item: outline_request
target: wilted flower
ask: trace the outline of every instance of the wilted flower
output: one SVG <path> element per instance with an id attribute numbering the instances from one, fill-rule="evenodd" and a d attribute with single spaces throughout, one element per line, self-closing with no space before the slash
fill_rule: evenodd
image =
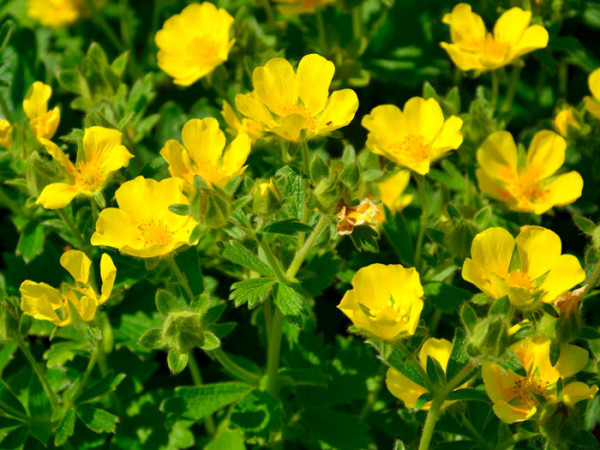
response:
<path id="1" fill-rule="evenodd" d="M 477 158 L 481 168 L 475 172 L 482 192 L 495 199 L 505 202 L 511 210 L 541 214 L 556 206 L 563 206 L 572 203 L 582 195 L 583 180 L 580 174 L 574 171 L 554 177 L 554 173 L 564 164 L 566 144 L 565 139 L 550 130 L 542 130 L 535 134 L 528 150 L 526 160 L 521 166 L 516 145 L 511 134 L 506 131 L 499 131 L 492 134 L 487 138 L 477 152 Z"/>
<path id="2" fill-rule="evenodd" d="M 577 312 L 583 296 L 587 289 L 588 285 L 587 284 L 579 288 L 566 293 L 554 301 L 555 306 L 561 315 L 568 316 L 574 316 Z"/>
<path id="3" fill-rule="evenodd" d="M 133 180 L 123 183 L 115 193 L 116 198 L 119 208 L 107 208 L 101 211 L 96 226 L 96 230 L 91 239 L 91 243 L 96 246 L 101 245 L 117 248 L 123 253 L 144 258 L 163 256 L 180 247 L 188 244 L 191 233 L 197 224 L 188 216 L 178 215 L 170 210 L 169 206 L 176 204 L 190 204 L 187 198 L 182 191 L 183 180 L 176 178 L 169 178 L 159 182 L 153 179 L 149 179 L 139 176 Z"/>
<path id="4" fill-rule="evenodd" d="M 427 174 L 430 169 L 430 164 L 452 149 L 457 149 L 463 142 L 461 131 L 463 120 L 456 116 L 452 116 L 445 120 L 441 107 L 434 98 L 426 99 L 415 97 L 408 100 L 404 106 L 404 112 L 394 105 L 381 105 L 374 108 L 362 121 L 362 125 L 369 130 L 366 146 L 372 152 L 383 156 L 396 163 L 420 174 Z"/>
<path id="5" fill-rule="evenodd" d="M 347 291 L 338 307 L 353 323 L 357 329 L 367 332 L 385 340 L 389 340 L 413 335 L 417 327 L 423 306 L 423 297 L 424 293 L 418 272 L 413 268 L 405 268 L 401 265 L 392 265 L 372 264 L 358 270 L 354 276 L 352 282 L 353 289 Z"/>
<path id="6" fill-rule="evenodd" d="M 189 192 L 192 188 L 194 175 L 200 176 L 208 185 L 214 185 L 222 186 L 233 177 L 243 173 L 246 167 L 244 165 L 251 149 L 251 140 L 247 134 L 239 134 L 224 151 L 226 140 L 224 133 L 220 129 L 217 120 L 213 118 L 205 118 L 203 119 L 192 119 L 185 124 L 182 130 L 183 147 L 178 141 L 172 139 L 167 141 L 160 153 L 169 165 L 169 171 L 172 176 L 180 178 L 186 182 L 184 188 Z"/>
<path id="7" fill-rule="evenodd" d="M 230 29 L 234 19 L 225 9 L 218 9 L 213 3 L 205 2 L 201 4 L 191 4 L 184 8 L 180 14 L 176 14 L 165 21 L 163 28 L 156 33 L 155 42 L 159 49 L 157 56 L 159 67 L 174 79 L 174 83 L 183 86 L 188 86 L 211 72 L 218 66 L 227 60 L 229 51 L 235 41 L 230 38 Z"/>
<path id="8" fill-rule="evenodd" d="M 223 101 L 221 114 L 229 128 L 226 130 L 236 136 L 240 134 L 247 134 L 251 139 L 253 143 L 262 136 L 264 130 L 261 124 L 251 119 L 245 118 L 239 119 L 236 113 L 232 107 L 227 101 Z"/>
<path id="9" fill-rule="evenodd" d="M 593 97 L 587 96 L 583 98 L 585 102 L 587 111 L 595 117 L 600 119 L 600 67 L 591 73 L 588 78 L 588 86 L 591 93 Z"/>
<path id="10" fill-rule="evenodd" d="M 29 122 L 34 135 L 39 138 L 51 139 L 54 135 L 60 122 L 60 111 L 58 107 L 48 110 L 48 102 L 52 94 L 52 87 L 37 80 L 29 89 L 23 102 L 23 108 L 27 117 L 31 120 Z"/>
<path id="11" fill-rule="evenodd" d="M 488 32 L 481 17 L 472 12 L 470 4 L 460 3 L 454 7 L 451 13 L 444 16 L 442 21 L 450 27 L 452 44 L 442 42 L 441 46 L 445 49 L 454 63 L 463 71 L 474 70 L 484 71 L 497 69 L 511 63 L 522 55 L 547 46 L 549 37 L 545 27 L 538 25 L 529 25 L 531 20 L 531 12 L 523 10 L 517 7 L 512 8 L 502 14 L 494 26 L 493 34 Z"/>
<path id="12" fill-rule="evenodd" d="M 336 0 L 275 0 L 277 4 L 277 8 L 282 14 L 287 15 L 293 15 L 307 13 L 313 13 L 319 9 L 323 8 L 329 4 L 335 3 Z"/>
<path id="13" fill-rule="evenodd" d="M 579 401 L 593 398 L 598 390 L 597 386 L 590 387 L 581 382 L 571 382 L 563 387 L 563 398 L 557 398 L 556 385 L 559 379 L 565 379 L 572 376 L 582 370 L 588 362 L 589 355 L 586 349 L 567 344 L 561 345 L 559 357 L 555 365 L 551 365 L 550 354 L 551 341 L 542 337 L 525 339 L 509 347 L 525 370 L 526 375 L 522 376 L 510 370 L 506 370 L 494 363 L 487 361 L 483 363 L 482 374 L 486 392 L 492 401 L 495 414 L 505 423 L 512 423 L 530 419 L 537 413 L 541 397 L 548 403 L 556 403 L 562 401 L 570 407 Z"/>
<path id="14" fill-rule="evenodd" d="M 377 187 L 379 191 L 378 197 L 381 201 L 388 209 L 391 213 L 400 212 L 411 203 L 414 197 L 412 194 L 404 194 L 404 192 L 408 186 L 410 179 L 410 171 L 406 170 L 400 170 L 395 174 L 381 182 L 377 183 Z M 380 209 L 381 213 L 374 219 L 378 222 L 385 220 L 385 215 L 382 207 Z"/>
<path id="15" fill-rule="evenodd" d="M 84 130 L 83 145 L 83 151 L 75 164 L 70 161 L 67 155 L 54 143 L 46 139 L 40 138 L 40 141 L 58 164 L 62 166 L 66 173 L 66 183 L 52 183 L 44 187 L 35 204 L 39 204 L 48 209 L 57 209 L 64 208 L 78 195 L 91 196 L 102 190 L 111 173 L 123 167 L 127 167 L 133 155 L 121 144 L 122 134 L 117 130 L 96 126 Z"/>
<path id="16" fill-rule="evenodd" d="M 386 384 L 388 389 L 394 396 L 403 401 L 406 408 L 415 408 L 418 398 L 429 391 L 426 388 L 416 383 L 395 369 L 391 367 L 387 370 L 386 377 Z M 446 372 L 452 349 L 452 343 L 445 339 L 428 338 L 423 344 L 419 353 L 419 362 L 423 370 L 427 371 L 427 358 L 430 357 L 436 360 L 442 368 L 446 374 Z M 421 408 L 425 410 L 429 410 L 432 402 L 428 402 Z M 453 402 L 448 401 L 443 403 L 445 406 Z"/>
<path id="17" fill-rule="evenodd" d="M 0 146 L 7 149 L 10 147 L 12 138 L 12 131 L 13 127 L 8 120 L 0 118 Z"/>
<path id="18" fill-rule="evenodd" d="M 372 201 L 365 197 L 358 205 L 354 207 L 342 205 L 340 211 L 336 213 L 336 216 L 339 220 L 336 229 L 339 235 L 351 235 L 355 227 L 366 224 L 375 229 L 376 223 L 376 218 L 380 213 L 380 209 Z"/>
<path id="19" fill-rule="evenodd" d="M 568 131 L 570 127 L 580 131 L 581 125 L 577 120 L 573 112 L 573 108 L 568 107 L 561 110 L 556 116 L 554 122 L 555 127 L 563 137 L 568 137 Z"/>
<path id="20" fill-rule="evenodd" d="M 552 231 L 538 226 L 524 226 L 516 239 L 505 229 L 497 227 L 490 228 L 476 235 L 472 243 L 471 256 L 464 263 L 462 270 L 463 278 L 476 286 L 490 297 L 496 299 L 507 296 L 513 306 L 527 309 L 536 306 L 538 302 L 551 303 L 585 279 L 585 273 L 576 257 L 568 254 L 561 254 L 561 241 L 559 236 Z"/>
<path id="21" fill-rule="evenodd" d="M 72 308 L 75 308 L 79 316 L 85 321 L 93 320 L 97 307 L 107 301 L 111 294 L 116 275 L 116 268 L 109 255 L 103 254 L 101 258 L 100 269 L 102 284 L 100 295 L 96 292 L 89 280 L 91 261 L 83 252 L 76 250 L 69 250 L 61 256 L 60 263 L 71 275 L 75 281 L 71 283 L 64 283 L 59 290 L 45 283 L 39 283 L 27 280 L 20 285 L 21 299 L 21 308 L 24 313 L 36 319 L 49 321 L 59 326 L 65 326 L 73 321 Z"/>
<path id="22" fill-rule="evenodd" d="M 247 94 L 238 94 L 235 100 L 238 111 L 261 125 L 265 130 L 276 134 L 290 141 L 298 141 L 302 138 L 309 139 L 325 134 L 350 124 L 358 107 L 358 99 L 354 90 L 346 89 L 335 91 L 329 96 L 329 89 L 335 70 L 333 63 L 316 54 L 310 54 L 301 59 L 296 74 L 293 68 L 287 60 L 280 58 L 272 58 L 264 66 L 256 68 L 253 73 L 253 81 L 254 91 Z M 304 136 L 300 135 L 304 130 Z"/>

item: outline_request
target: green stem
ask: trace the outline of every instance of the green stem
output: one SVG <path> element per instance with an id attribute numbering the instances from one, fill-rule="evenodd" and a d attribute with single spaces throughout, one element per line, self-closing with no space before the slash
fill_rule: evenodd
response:
<path id="1" fill-rule="evenodd" d="M 288 141 L 281 139 L 280 139 L 281 159 L 284 164 L 288 163 Z"/>
<path id="2" fill-rule="evenodd" d="M 368 393 L 367 398 L 364 405 L 359 414 L 359 421 L 363 422 L 367 417 L 371 411 L 373 407 L 376 402 L 383 385 L 383 381 L 385 377 L 385 372 L 387 369 L 385 365 L 381 365 L 380 373 L 376 380 L 376 387 Z"/>
<path id="3" fill-rule="evenodd" d="M 354 40 L 360 40 L 363 36 L 362 29 L 361 6 L 359 5 L 352 10 L 352 24 L 353 34 Z"/>
<path id="4" fill-rule="evenodd" d="M 72 398 L 71 404 L 74 404 L 77 399 L 82 393 L 93 370 L 97 361 L 97 355 L 98 351 L 96 347 L 96 349 L 89 360 L 85 371 L 80 380 L 76 391 Z"/>
<path id="5" fill-rule="evenodd" d="M 0 410 L 3 414 L 4 415 L 5 413 L 19 418 L 24 421 L 28 423 L 31 423 L 31 418 L 19 411 L 13 408 L 4 402 L 0 399 Z"/>
<path id="6" fill-rule="evenodd" d="M 185 274 L 181 271 L 175 261 L 174 257 L 169 257 L 167 260 L 173 274 L 177 280 L 184 294 L 187 298 L 188 302 L 192 301 L 194 297 L 193 291 L 192 291 L 187 278 Z"/>
<path id="7" fill-rule="evenodd" d="M 419 195 L 421 200 L 421 204 L 422 210 L 419 223 L 419 228 L 415 250 L 414 259 L 414 265 L 417 270 L 419 270 L 420 266 L 424 237 L 428 220 L 428 203 L 424 176 L 415 174 L 415 179 L 417 183 Z"/>
<path id="8" fill-rule="evenodd" d="M 310 175 L 310 157 L 308 144 L 306 139 L 304 139 L 300 141 L 303 169 L 305 174 L 308 176 Z"/>
<path id="9" fill-rule="evenodd" d="M 202 386 L 203 382 L 200 370 L 192 351 L 188 352 L 188 365 L 192 379 L 196 387 L 197 386 Z M 211 436 L 215 435 L 216 427 L 212 415 L 209 415 L 204 419 L 204 423 L 207 433 Z"/>
<path id="10" fill-rule="evenodd" d="M 522 67 L 518 66 L 515 66 L 512 71 L 511 75 L 504 100 L 501 107 L 501 112 L 507 112 L 511 110 L 516 91 L 520 78 Z"/>
<path id="11" fill-rule="evenodd" d="M 267 355 L 267 374 L 268 378 L 266 391 L 273 396 L 278 396 L 279 385 L 278 380 L 278 374 L 280 358 L 281 342 L 283 327 L 283 315 L 280 308 L 276 308 L 275 312 L 272 319 L 271 328 L 269 335 Z"/>
<path id="12" fill-rule="evenodd" d="M 59 401 L 57 396 L 52 388 L 49 383 L 45 375 L 38 364 L 31 352 L 29 348 L 20 337 L 16 339 L 17 344 L 24 355 L 30 364 L 37 376 L 47 394 L 53 409 L 59 408 Z"/>
<path id="13" fill-rule="evenodd" d="M 310 250 L 313 246 L 315 242 L 327 226 L 329 222 L 327 215 L 322 215 L 302 247 L 296 254 L 289 267 L 286 273 L 287 278 L 291 279 L 295 277 Z"/>
<path id="14" fill-rule="evenodd" d="M 85 240 L 67 213 L 64 209 L 57 209 L 57 213 L 66 225 L 69 230 L 73 236 L 76 242 L 80 249 L 86 253 L 88 253 L 90 249 L 88 245 L 86 245 Z"/>
<path id="15" fill-rule="evenodd" d="M 106 355 L 104 345 L 104 341 L 100 340 L 97 344 L 96 352 L 96 356 L 101 375 L 104 377 L 109 373 L 109 370 L 106 359 Z M 116 410 L 121 417 L 125 416 L 126 412 L 124 408 L 120 398 L 116 395 L 114 391 L 110 391 L 109 398 Z"/>
<path id="16" fill-rule="evenodd" d="M 216 359 L 223 367 L 226 370 L 233 376 L 241 381 L 245 382 L 252 385 L 258 385 L 261 378 L 260 376 L 252 372 L 251 372 L 240 366 L 227 356 L 227 354 L 220 349 L 212 350 L 208 354 Z"/>
<path id="17" fill-rule="evenodd" d="M 286 276 L 281 266 L 281 262 L 279 260 L 274 254 L 264 237 L 260 244 L 260 245 L 264 252 L 266 257 L 278 280 L 283 283 L 287 282 Z"/>
<path id="18" fill-rule="evenodd" d="M 85 0 L 90 10 L 93 22 L 97 24 L 102 30 L 111 43 L 117 51 L 122 52 L 124 51 L 122 43 L 118 36 L 105 19 L 103 14 L 97 10 L 94 0 Z"/>
<path id="19" fill-rule="evenodd" d="M 499 79 L 497 71 L 492 71 L 491 74 L 492 87 L 491 90 L 491 103 L 493 112 L 495 112 L 497 107 L 498 102 L 499 88 Z"/>
<path id="20" fill-rule="evenodd" d="M 8 120 L 11 124 L 13 123 L 13 119 L 12 114 L 4 96 L 0 91 L 0 110 L 3 114 L 6 120 Z"/>
<path id="21" fill-rule="evenodd" d="M 325 50 L 326 46 L 326 37 L 324 21 L 322 13 L 320 9 L 315 12 L 315 16 L 317 24 L 318 38 L 318 43 L 321 50 Z"/>

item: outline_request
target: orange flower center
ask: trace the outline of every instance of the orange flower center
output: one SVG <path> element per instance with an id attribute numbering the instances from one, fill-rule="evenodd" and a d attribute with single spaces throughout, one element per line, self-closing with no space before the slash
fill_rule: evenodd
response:
<path id="1" fill-rule="evenodd" d="M 394 319 L 395 322 L 401 322 L 405 324 L 409 323 L 411 315 L 411 306 L 407 310 L 404 306 L 400 306 L 394 299 L 391 295 L 389 299 L 381 308 L 375 308 L 370 310 L 371 315 L 377 318 L 383 318 L 385 317 Z"/>
<path id="2" fill-rule="evenodd" d="M 512 390 L 516 398 L 520 400 L 522 404 L 529 406 L 535 405 L 539 402 L 534 395 L 546 396 L 546 392 L 548 387 L 549 382 L 532 376 L 521 377 L 514 382 Z"/>
<path id="3" fill-rule="evenodd" d="M 147 223 L 138 225 L 138 229 L 143 240 L 146 246 L 159 245 L 168 245 L 173 242 L 173 234 L 163 222 L 153 220 Z"/>
<path id="4" fill-rule="evenodd" d="M 404 157 L 416 162 L 419 162 L 429 160 L 431 156 L 431 148 L 430 143 L 426 142 L 423 136 L 412 134 L 406 134 L 403 138 L 395 147 L 397 152 L 402 154 Z"/>
<path id="5" fill-rule="evenodd" d="M 509 286 L 523 288 L 529 290 L 533 290 L 534 288 L 531 282 L 529 275 L 525 273 L 520 270 L 516 270 L 508 274 L 507 281 Z"/>
<path id="6" fill-rule="evenodd" d="M 76 185 L 83 191 L 93 191 L 98 190 L 105 180 L 105 177 L 96 161 L 81 161 L 77 163 L 76 172 L 74 175 Z"/>
<path id="7" fill-rule="evenodd" d="M 501 61 L 506 56 L 508 48 L 508 44 L 499 42 L 494 39 L 492 33 L 488 33 L 485 40 L 479 44 L 478 53 L 480 53 L 482 60 L 492 62 Z"/>
<path id="8" fill-rule="evenodd" d="M 512 180 L 509 185 L 508 189 L 512 197 L 523 202 L 528 203 L 540 202 L 545 203 L 547 196 L 547 190 L 542 183 L 539 182 L 539 177 L 535 174 L 525 169 L 525 170 L 518 174 L 512 174 Z"/>
<path id="9" fill-rule="evenodd" d="M 204 36 L 202 37 L 198 37 L 193 39 L 190 44 L 188 53 L 197 64 L 202 65 L 209 65 L 220 61 L 219 52 L 221 46 L 216 42 L 208 37 Z"/>

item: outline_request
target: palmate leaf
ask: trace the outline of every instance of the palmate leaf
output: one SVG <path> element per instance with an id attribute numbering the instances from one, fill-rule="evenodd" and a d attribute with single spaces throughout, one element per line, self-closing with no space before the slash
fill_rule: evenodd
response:
<path id="1" fill-rule="evenodd" d="M 232 291 L 229 298 L 234 301 L 235 307 L 248 303 L 248 307 L 251 309 L 264 301 L 270 290 L 276 282 L 272 279 L 268 278 L 256 278 L 234 283 L 232 286 Z"/>
<path id="2" fill-rule="evenodd" d="M 222 249 L 222 256 L 232 262 L 242 266 L 250 270 L 258 273 L 266 277 L 273 276 L 273 273 L 269 266 L 262 261 L 253 253 L 237 241 L 232 241 L 227 243 L 221 243 Z"/>
<path id="3" fill-rule="evenodd" d="M 304 305 L 305 297 L 302 292 L 302 288 L 297 283 L 291 286 L 281 282 L 277 284 L 275 298 L 275 304 L 279 307 L 285 318 L 288 322 L 300 328 L 302 327 L 303 323 L 302 316 L 306 314 L 306 309 Z"/>
<path id="4" fill-rule="evenodd" d="M 97 433 L 111 433 L 115 431 L 118 420 L 119 418 L 99 408 L 87 407 L 83 407 L 77 410 L 77 412 L 79 418 L 88 428 Z"/>

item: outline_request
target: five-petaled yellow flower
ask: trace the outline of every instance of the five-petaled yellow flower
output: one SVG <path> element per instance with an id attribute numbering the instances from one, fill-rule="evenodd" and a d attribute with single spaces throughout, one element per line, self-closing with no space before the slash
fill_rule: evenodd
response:
<path id="1" fill-rule="evenodd" d="M 170 178 L 160 181 L 139 176 L 133 180 L 123 183 L 115 193 L 117 203 L 120 208 L 107 208 L 101 211 L 96 226 L 96 230 L 91 239 L 92 245 L 113 247 L 118 249 L 123 253 L 144 258 L 167 255 L 177 248 L 189 244 L 190 235 L 197 224 L 188 216 L 179 215 L 169 210 L 170 206 L 176 204 L 190 204 L 187 198 L 182 191 L 183 180 L 176 178 Z"/>
<path id="2" fill-rule="evenodd" d="M 600 67 L 591 73 L 588 78 L 588 86 L 591 93 L 593 97 L 587 96 L 583 98 L 586 104 L 586 108 L 588 112 L 600 120 Z"/>
<path id="3" fill-rule="evenodd" d="M 394 265 L 372 264 L 358 270 L 354 276 L 352 282 L 353 289 L 347 291 L 338 307 L 353 323 L 356 328 L 360 330 L 385 340 L 390 340 L 413 335 L 417 327 L 423 306 L 423 297 L 424 293 L 418 272 L 413 268 L 405 268 L 401 265 Z"/>
<path id="4" fill-rule="evenodd" d="M 48 111 L 48 102 L 52 94 L 52 87 L 37 80 L 29 89 L 23 102 L 23 108 L 27 117 L 29 118 L 29 122 L 34 135 L 38 138 L 51 139 L 54 135 L 60 122 L 60 111 L 58 107 L 54 107 L 52 110 Z"/>
<path id="5" fill-rule="evenodd" d="M 191 191 L 194 176 L 198 175 L 209 185 L 217 185 L 221 187 L 233 177 L 242 174 L 246 168 L 245 163 L 251 148 L 251 138 L 245 134 L 239 134 L 224 151 L 226 140 L 224 133 L 220 129 L 217 120 L 213 118 L 205 118 L 203 119 L 192 119 L 185 124 L 182 131 L 183 146 L 176 140 L 168 140 L 160 153 L 169 165 L 169 171 L 172 176 L 182 178 L 185 182 L 185 191 Z"/>
<path id="6" fill-rule="evenodd" d="M 511 210 L 538 214 L 542 214 L 555 206 L 563 206 L 574 202 L 582 195 L 583 180 L 579 172 L 573 171 L 554 177 L 555 172 L 562 166 L 565 159 L 566 142 L 560 135 L 548 130 L 542 130 L 535 134 L 528 149 L 526 158 L 519 158 L 517 147 L 511 134 L 506 131 L 499 131 L 492 134 L 487 138 L 477 152 L 477 159 L 481 167 L 476 174 L 481 191 L 492 198 L 505 202 Z"/>
<path id="7" fill-rule="evenodd" d="M 422 395 L 428 392 L 427 388 L 420 385 L 405 376 L 394 368 L 390 367 L 387 371 L 386 376 L 386 384 L 388 389 L 394 396 L 403 401 L 406 408 L 415 408 L 418 398 Z M 445 372 L 446 372 L 452 348 L 452 343 L 445 339 L 428 338 L 423 344 L 419 353 L 419 362 L 422 368 L 426 371 L 427 358 L 430 357 L 436 360 Z M 432 402 L 428 402 L 421 408 L 425 410 L 429 410 Z M 443 403 L 446 405 L 452 401 Z"/>
<path id="8" fill-rule="evenodd" d="M 490 228 L 476 235 L 471 245 L 471 257 L 465 260 L 462 270 L 463 278 L 476 286 L 487 295 L 496 300 L 507 295 L 512 305 L 525 309 L 535 308 L 540 302 L 552 303 L 585 279 L 585 273 L 576 257 L 568 254 L 561 254 L 562 248 L 560 237 L 552 231 L 538 226 L 524 226 L 516 239 L 505 229 L 497 227 Z"/>
<path id="9" fill-rule="evenodd" d="M 589 357 L 587 350 L 573 345 L 565 344 L 561 345 L 559 357 L 555 365 L 551 365 L 550 352 L 551 341 L 546 338 L 536 337 L 523 340 L 509 347 L 525 370 L 526 375 L 522 376 L 512 371 L 504 369 L 498 365 L 488 361 L 483 363 L 482 374 L 486 392 L 492 401 L 495 414 L 505 423 L 513 423 L 530 419 L 535 415 L 540 405 L 538 396 L 543 397 L 549 403 L 563 402 L 568 406 L 572 406 L 579 401 L 593 398 L 598 390 L 598 386 L 590 387 L 584 383 L 576 381 L 566 384 L 563 389 L 563 398 L 557 398 L 556 385 L 559 379 L 566 379 L 581 371 L 587 364 Z"/>
<path id="10" fill-rule="evenodd" d="M 89 9 L 86 0 L 27 0 L 27 14 L 30 18 L 35 20 L 45 26 L 52 27 L 60 27 L 70 25 L 82 17 L 89 14 Z M 94 0 L 96 7 L 100 7 L 104 1 Z"/>
<path id="11" fill-rule="evenodd" d="M 222 116 L 228 126 L 227 131 L 236 136 L 240 134 L 247 134 L 251 139 L 253 143 L 262 136 L 264 131 L 263 126 L 259 123 L 251 119 L 245 118 L 240 119 L 232 107 L 227 101 L 223 101 L 221 113 Z"/>
<path id="12" fill-rule="evenodd" d="M 35 202 L 48 209 L 57 209 L 64 208 L 78 195 L 90 196 L 102 190 L 110 174 L 115 171 L 128 166 L 130 160 L 133 156 L 121 143 L 122 135 L 119 131 L 102 127 L 96 126 L 84 130 L 83 145 L 83 151 L 74 165 L 61 149 L 51 141 L 40 137 L 40 141 L 51 155 L 65 170 L 67 179 L 65 183 L 51 183 L 44 188 Z"/>
<path id="13" fill-rule="evenodd" d="M 175 85 L 188 86 L 211 72 L 218 66 L 227 60 L 229 52 L 234 42 L 230 37 L 230 29 L 234 19 L 225 9 L 218 9 L 213 3 L 205 2 L 200 4 L 191 4 L 184 8 L 181 13 L 171 17 L 164 23 L 163 28 L 156 33 L 155 42 L 159 49 L 157 56 L 159 67 L 174 79 Z"/>
<path id="14" fill-rule="evenodd" d="M 277 4 L 277 9 L 283 14 L 287 16 L 308 13 L 313 13 L 325 7 L 329 4 L 335 3 L 336 0 L 275 0 Z"/>
<path id="15" fill-rule="evenodd" d="M 253 81 L 254 91 L 247 94 L 238 94 L 235 100 L 238 111 L 242 114 L 260 124 L 265 130 L 276 134 L 288 140 L 296 142 L 302 139 L 311 139 L 348 125 L 352 120 L 358 108 L 358 99 L 356 93 L 350 89 L 338 90 L 329 95 L 329 89 L 335 70 L 334 63 L 316 54 L 310 54 L 301 59 L 296 73 L 288 61 L 281 58 L 272 58 L 264 66 L 256 68 L 253 73 Z"/>
<path id="16" fill-rule="evenodd" d="M 6 149 L 10 148 L 11 143 L 12 139 L 12 132 L 13 128 L 11 124 L 8 120 L 0 118 L 0 146 Z"/>
<path id="17" fill-rule="evenodd" d="M 470 4 L 460 3 L 454 7 L 451 13 L 445 15 L 442 20 L 445 24 L 449 25 L 452 43 L 441 42 L 441 46 L 445 49 L 454 63 L 463 71 L 473 70 L 482 71 L 494 70 L 509 64 L 522 55 L 547 46 L 549 37 L 548 33 L 542 25 L 530 25 L 531 17 L 531 12 L 523 10 L 517 7 L 512 8 L 502 14 L 494 26 L 493 34 L 488 32 L 481 17 L 472 12 Z"/>
<path id="18" fill-rule="evenodd" d="M 83 252 L 76 250 L 69 250 L 60 257 L 60 264 L 74 277 L 74 282 L 63 284 L 59 290 L 45 283 L 39 283 L 27 280 L 20 285 L 21 299 L 21 308 L 24 313 L 36 319 L 49 321 L 59 326 L 66 326 L 74 320 L 73 307 L 84 321 L 90 321 L 94 319 L 97 307 L 107 301 L 111 294 L 116 275 L 116 267 L 108 254 L 102 254 L 100 268 L 102 283 L 100 294 L 95 291 L 90 282 L 90 271 L 91 261 Z"/>
<path id="19" fill-rule="evenodd" d="M 415 97 L 408 100 L 404 106 L 404 112 L 394 105 L 381 105 L 376 107 L 362 119 L 362 124 L 369 132 L 366 145 L 371 152 L 384 156 L 388 159 L 415 172 L 423 175 L 429 172 L 431 163 L 450 150 L 457 149 L 463 142 L 461 131 L 463 120 L 456 116 L 452 116 L 445 120 L 441 107 L 434 98 L 426 99 Z"/>
<path id="20" fill-rule="evenodd" d="M 379 193 L 378 197 L 381 201 L 388 209 L 392 214 L 401 211 L 412 202 L 414 195 L 410 194 L 404 194 L 404 192 L 408 186 L 410 179 L 410 171 L 406 170 L 400 170 L 395 174 L 378 183 L 377 186 Z M 385 213 L 383 208 L 379 208 L 380 212 L 374 219 L 379 223 L 385 220 Z"/>

